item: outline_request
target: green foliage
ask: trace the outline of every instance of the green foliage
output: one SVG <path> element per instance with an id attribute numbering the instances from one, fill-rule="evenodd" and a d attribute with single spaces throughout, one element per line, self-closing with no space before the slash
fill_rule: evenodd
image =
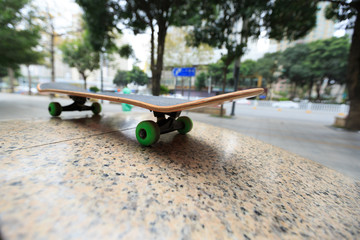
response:
<path id="1" fill-rule="evenodd" d="M 346 1 L 342 2 L 340 2 L 332 1 L 327 7 L 325 10 L 325 17 L 334 21 L 341 22 L 346 21 L 347 28 L 354 28 L 357 14 L 359 14 L 354 5 L 356 4 L 354 0 L 353 2 L 355 3 L 351 4 L 346 4 Z"/>
<path id="2" fill-rule="evenodd" d="M 89 89 L 90 91 L 95 93 L 100 91 L 100 89 L 99 88 L 95 86 L 91 86 Z"/>
<path id="3" fill-rule="evenodd" d="M 266 80 L 267 84 L 270 84 L 276 81 L 277 77 L 279 77 L 281 73 L 279 71 L 279 62 L 281 55 L 281 53 L 277 52 L 273 53 L 266 53 L 262 58 L 258 59 L 256 66 L 256 73 L 261 76 Z"/>
<path id="4" fill-rule="evenodd" d="M 256 74 L 257 66 L 257 62 L 252 60 L 246 60 L 242 62 L 240 66 L 240 75 L 244 77 L 246 77 L 255 76 Z"/>
<path id="5" fill-rule="evenodd" d="M 0 65 L 6 67 L 14 67 L 19 64 L 32 64 L 40 62 L 43 56 L 42 54 L 35 49 L 39 43 L 40 37 L 40 28 L 33 24 L 33 19 L 36 18 L 34 12 L 29 5 L 29 1 L 25 0 L 0 0 Z M 25 29 L 19 27 L 20 25 L 25 26 Z"/>
<path id="6" fill-rule="evenodd" d="M 317 7 L 318 1 L 310 0 L 295 1 L 283 0 L 277 0 L 268 2 L 268 10 L 264 16 L 263 20 L 264 26 L 268 31 L 269 37 L 278 40 L 284 39 L 293 40 L 303 37 L 315 26 L 316 22 L 316 14 L 318 9 Z"/>
<path id="7" fill-rule="evenodd" d="M 307 57 L 307 64 L 311 70 L 311 73 L 316 77 L 327 77 L 335 81 L 340 84 L 345 83 L 346 79 L 346 75 L 350 43 L 348 37 L 344 37 L 338 38 L 334 37 L 329 39 L 316 41 L 309 44 L 310 51 Z"/>
<path id="8" fill-rule="evenodd" d="M 127 79 L 127 71 L 124 71 L 118 70 L 113 81 L 113 83 L 117 85 L 118 86 L 125 86 L 129 83 Z"/>
<path id="9" fill-rule="evenodd" d="M 121 30 L 116 27 L 117 23 L 117 12 L 113 10 L 117 4 L 110 0 L 75 0 L 81 6 L 84 11 L 84 16 L 83 16 L 87 26 L 86 26 L 89 31 L 89 35 L 87 37 L 90 43 L 94 50 L 98 52 L 101 51 L 103 52 L 109 50 L 113 50 L 117 48 L 114 42 L 115 32 L 121 32 Z"/>
<path id="10" fill-rule="evenodd" d="M 146 74 L 138 67 L 137 66 L 133 66 L 132 70 L 128 72 L 127 73 L 126 78 L 129 83 L 132 82 L 133 82 L 139 85 L 144 85 L 148 83 L 148 78 Z"/>
<path id="11" fill-rule="evenodd" d="M 94 51 L 90 44 L 87 40 L 86 35 L 83 35 L 82 38 L 71 40 L 65 41 L 60 47 L 63 54 L 63 61 L 71 67 L 75 67 L 83 78 L 85 85 L 86 89 L 86 80 L 88 76 L 89 72 L 91 72 L 96 69 L 100 68 L 99 61 L 100 59 L 99 52 Z"/>
<path id="12" fill-rule="evenodd" d="M 206 43 L 213 47 L 219 48 L 225 48 L 227 52 L 221 58 L 224 65 L 223 70 L 223 89 L 225 89 L 229 65 L 236 59 L 241 57 L 244 53 L 246 49 L 249 37 L 257 38 L 262 30 L 266 29 L 271 38 L 280 39 L 286 38 L 290 40 L 297 39 L 306 35 L 315 25 L 316 20 L 317 2 L 312 0 L 297 1 L 279 0 L 272 1 L 254 0 L 223 0 L 221 1 L 210 1 L 205 3 L 200 13 L 202 21 L 200 21 L 195 24 L 193 33 L 189 36 L 187 40 L 190 45 L 198 46 L 201 43 Z M 241 30 L 239 32 L 239 27 L 233 27 L 242 22 Z"/>
<path id="13" fill-rule="evenodd" d="M 130 83 L 135 83 L 139 85 L 144 85 L 148 83 L 148 78 L 146 74 L 138 67 L 137 66 L 133 66 L 133 69 L 130 71 L 122 71 L 118 70 L 115 77 L 113 81 L 117 86 L 125 86 Z"/>
<path id="14" fill-rule="evenodd" d="M 160 85 L 160 94 L 163 95 L 170 93 L 169 92 L 169 91 L 168 87 L 164 85 Z"/>
<path id="15" fill-rule="evenodd" d="M 298 85 L 299 84 L 304 84 L 306 80 L 310 78 L 311 70 L 309 64 L 307 64 L 307 57 L 310 52 L 309 46 L 306 44 L 298 44 L 293 47 L 288 48 L 283 52 L 281 61 L 283 68 L 283 75 L 288 78 L 293 82 Z"/>
<path id="16" fill-rule="evenodd" d="M 209 64 L 208 69 L 208 76 L 212 78 L 211 79 L 212 84 L 217 85 L 220 83 L 223 77 L 223 66 L 224 68 L 222 61 L 218 61 L 218 62 L 213 64 Z"/>
<path id="17" fill-rule="evenodd" d="M 1 78 L 4 77 L 8 75 L 7 68 L 2 66 L 0 66 L 0 81 L 1 83 Z"/>
<path id="18" fill-rule="evenodd" d="M 122 57 L 127 59 L 131 57 L 135 57 L 134 51 L 131 45 L 127 44 L 124 45 L 119 48 L 119 55 Z"/>
<path id="19" fill-rule="evenodd" d="M 279 101 L 289 101 L 290 99 L 286 97 L 282 97 L 277 100 Z"/>
<path id="20" fill-rule="evenodd" d="M 207 64 L 214 54 L 213 48 L 206 44 L 201 44 L 197 47 L 191 47 L 186 44 L 186 38 L 189 34 L 190 28 L 184 27 L 180 28 L 176 27 L 172 27 L 168 32 L 166 38 L 165 44 L 164 63 L 165 66 L 178 67 L 183 67 L 196 65 Z"/>
<path id="21" fill-rule="evenodd" d="M 326 77 L 336 81 L 337 83 L 342 84 L 345 82 L 346 71 L 347 67 L 347 62 L 349 51 L 349 40 L 345 37 L 338 38 L 334 37 L 329 39 L 315 41 L 308 44 L 299 44 L 287 49 L 279 57 L 279 53 L 274 57 L 274 61 L 269 61 L 268 65 L 275 65 L 278 58 L 283 66 L 283 75 L 288 78 L 293 82 L 305 84 L 307 80 L 314 79 L 322 79 Z M 258 61 L 259 67 L 262 61 L 263 61 L 266 56 Z"/>
<path id="22" fill-rule="evenodd" d="M 349 41 L 347 37 L 338 38 L 334 37 L 333 38 L 317 41 L 306 44 L 298 44 L 293 47 L 287 48 L 284 52 L 268 53 L 258 60 L 256 64 L 256 73 L 264 77 L 268 84 L 276 81 L 277 77 L 281 76 L 289 79 L 291 83 L 300 86 L 304 89 L 309 90 L 309 97 L 310 99 L 313 83 L 317 84 L 318 99 L 320 92 L 320 87 L 325 77 L 327 77 L 331 80 L 335 80 L 336 83 L 341 84 L 345 83 L 345 79 L 347 68 L 347 62 L 349 51 Z M 293 96 L 297 90 L 293 89 Z"/>
<path id="23" fill-rule="evenodd" d="M 25 5 L 29 3 L 29 0 L 1 0 L 0 3 L 1 18 L 0 19 L 0 26 L 12 25 L 13 26 L 17 25 L 22 19 L 22 15 L 20 11 Z"/>
<path id="24" fill-rule="evenodd" d="M 201 89 L 206 87 L 206 83 L 207 77 L 206 73 L 202 72 L 198 75 L 197 74 L 195 85 L 197 90 L 201 90 Z"/>

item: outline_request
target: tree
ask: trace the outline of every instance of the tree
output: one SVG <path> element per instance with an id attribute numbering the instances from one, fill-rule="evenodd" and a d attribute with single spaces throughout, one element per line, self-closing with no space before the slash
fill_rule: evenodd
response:
<path id="1" fill-rule="evenodd" d="M 309 53 L 306 58 L 307 60 L 306 66 L 310 69 L 309 76 L 310 80 L 309 89 L 311 93 L 311 91 L 313 84 L 315 78 L 317 80 L 316 85 L 317 99 L 320 100 L 320 89 L 322 85 L 325 78 L 327 78 L 331 80 L 335 80 L 336 83 L 341 84 L 345 83 L 345 79 L 347 66 L 347 62 L 349 51 L 349 41 L 346 37 L 338 38 L 334 37 L 332 38 L 323 40 L 319 40 L 308 44 L 309 49 Z M 310 92 L 308 97 L 310 98 Z"/>
<path id="2" fill-rule="evenodd" d="M 118 86 L 125 86 L 129 83 L 127 77 L 127 71 L 118 70 L 114 78 L 113 83 L 117 85 Z"/>
<path id="3" fill-rule="evenodd" d="M 98 46 L 103 46 L 104 44 L 113 45 L 113 30 L 122 31 L 118 27 L 118 23 L 120 22 L 136 34 L 143 32 L 149 28 L 151 32 L 150 49 L 150 66 L 152 74 L 152 91 L 153 95 L 159 95 L 160 91 L 160 80 L 163 67 L 163 58 L 165 46 L 165 40 L 168 28 L 173 25 L 185 25 L 192 21 L 196 8 L 194 8 L 194 2 L 186 0 L 160 0 L 156 1 L 148 0 L 119 1 L 105 0 L 76 0 L 79 5 L 84 9 L 86 22 L 89 26 L 92 43 Z"/>
<path id="4" fill-rule="evenodd" d="M 25 56 L 23 64 L 25 64 L 27 68 L 28 78 L 28 84 L 29 88 L 28 93 L 30 95 L 32 94 L 31 90 L 32 86 L 32 79 L 30 69 L 30 65 L 35 64 L 43 64 L 44 56 L 45 56 L 43 52 L 39 52 L 35 51 L 31 53 L 30 53 Z"/>
<path id="5" fill-rule="evenodd" d="M 290 98 L 294 98 L 296 94 L 297 86 L 303 86 L 310 77 L 311 71 L 310 67 L 306 63 L 306 59 L 310 51 L 308 44 L 298 44 L 293 47 L 288 48 L 282 53 L 283 57 L 281 61 L 283 68 L 283 76 L 289 78 L 294 85 Z"/>
<path id="6" fill-rule="evenodd" d="M 125 86 L 130 83 L 135 83 L 139 85 L 144 85 L 148 83 L 148 78 L 146 74 L 138 67 L 134 65 L 131 71 L 124 71 L 118 70 L 116 75 L 113 81 L 117 86 Z"/>
<path id="7" fill-rule="evenodd" d="M 28 90 L 28 94 L 31 95 L 32 93 L 31 89 L 32 87 L 32 79 L 30 69 L 30 65 L 37 64 L 44 64 L 45 53 L 42 51 L 38 50 L 34 50 L 34 48 L 30 49 L 28 48 L 24 54 L 23 55 L 23 60 L 22 64 L 26 65 L 27 69 L 28 77 L 28 85 L 29 89 Z M 32 9 L 27 18 L 26 23 L 25 25 L 27 29 L 34 29 L 34 31 L 38 32 L 38 38 L 32 39 L 36 41 L 38 41 L 33 43 L 33 44 L 37 44 L 40 39 L 40 35 L 39 33 L 41 29 L 40 27 L 33 24 L 33 20 L 37 18 L 39 18 L 33 13 Z"/>
<path id="8" fill-rule="evenodd" d="M 0 66 L 8 68 L 7 69 L 10 80 L 10 86 L 12 93 L 14 90 L 14 69 L 18 67 L 19 64 L 28 64 L 35 63 L 38 59 L 38 52 L 36 49 L 40 40 L 39 27 L 32 23 L 32 19 L 34 18 L 34 12 L 29 4 L 29 0 L 0 0 Z M 24 25 L 28 28 L 23 28 Z M 25 11 L 25 7 L 28 7 Z"/>
<path id="9" fill-rule="evenodd" d="M 242 77 L 255 76 L 258 68 L 258 62 L 257 62 L 253 60 L 247 59 L 249 60 L 246 60 L 241 63 L 240 74 Z"/>
<path id="10" fill-rule="evenodd" d="M 222 0 L 224 1 L 209 1 L 210 3 L 208 7 L 203 6 L 204 10 L 200 14 L 206 20 L 205 22 L 201 21 L 197 22 L 191 36 L 188 40 L 189 44 L 194 46 L 198 46 L 202 43 L 206 43 L 213 47 L 226 49 L 226 53 L 222 55 L 221 60 L 223 64 L 223 77 L 222 92 L 225 93 L 226 89 L 227 75 L 230 64 L 237 58 L 243 55 L 245 51 L 247 39 L 249 32 L 248 24 L 255 18 L 260 18 L 261 10 L 260 5 L 256 5 L 261 1 L 253 1 L 252 5 L 247 1 L 240 1 L 236 0 L 232 1 Z M 240 21 L 242 21 L 242 26 L 241 30 L 237 29 L 236 24 Z M 254 35 L 260 34 L 260 29 L 254 27 Z M 221 105 L 221 116 L 223 113 L 223 105 Z M 247 14 L 250 9 L 251 15 Z"/>
<path id="11" fill-rule="evenodd" d="M 168 32 L 166 38 L 165 44 L 164 61 L 165 66 L 177 67 L 181 67 L 197 65 L 201 65 L 209 63 L 212 59 L 214 54 L 213 48 L 206 44 L 201 44 L 197 47 L 191 47 L 186 44 L 186 40 L 189 31 L 187 27 L 181 27 L 183 28 L 176 27 L 172 27 Z"/>
<path id="12" fill-rule="evenodd" d="M 196 81 L 195 83 L 196 89 L 200 91 L 201 90 L 205 87 L 206 87 L 206 83 L 207 77 L 206 73 L 202 72 L 196 77 Z"/>
<path id="13" fill-rule="evenodd" d="M 139 85 L 144 85 L 148 83 L 148 78 L 146 74 L 138 67 L 137 66 L 133 66 L 132 70 L 128 72 L 126 76 L 127 82 L 133 82 Z"/>
<path id="14" fill-rule="evenodd" d="M 87 78 L 92 71 L 99 68 L 99 53 L 94 51 L 92 47 L 84 34 L 83 37 L 78 39 L 70 40 L 64 42 L 60 47 L 63 54 L 63 61 L 71 67 L 75 67 L 84 80 L 84 88 L 87 89 L 87 81 L 86 83 Z"/>
<path id="15" fill-rule="evenodd" d="M 348 64 L 346 78 L 347 89 L 348 91 L 350 103 L 350 108 L 349 113 L 346 119 L 346 128 L 353 130 L 360 130 L 360 0 L 344 1 L 333 1 L 327 0 L 330 4 L 326 12 L 326 18 L 337 20 L 339 22 L 347 22 L 347 28 L 353 28 L 353 32 L 349 55 L 348 60 Z"/>
<path id="16" fill-rule="evenodd" d="M 208 67 L 208 74 L 207 74 L 211 79 L 212 84 L 216 86 L 218 86 L 223 78 L 223 65 L 222 61 L 219 60 L 217 63 L 209 64 Z"/>
<path id="17" fill-rule="evenodd" d="M 223 88 L 224 92 L 226 84 L 227 69 L 231 62 L 236 60 L 234 73 L 235 83 L 238 80 L 240 59 L 244 53 L 247 46 L 248 39 L 251 37 L 255 38 L 259 36 L 261 30 L 266 30 L 271 37 L 277 39 L 287 38 L 294 39 L 304 36 L 315 24 L 316 17 L 306 18 L 315 14 L 317 10 L 316 5 L 312 0 L 298 1 L 276 0 L 277 1 L 253 0 L 230 1 L 224 0 L 211 2 L 210 6 L 203 10 L 202 18 L 205 22 L 200 22 L 195 26 L 191 44 L 197 44 L 200 42 L 205 42 L 212 46 L 219 48 L 225 48 L 228 52 L 221 58 L 224 63 Z M 241 28 L 235 26 L 241 23 Z"/>
<path id="18" fill-rule="evenodd" d="M 124 44 L 126 45 L 122 45 L 118 50 L 118 54 L 119 52 L 120 57 L 126 58 L 127 59 L 131 57 L 135 59 L 136 61 L 136 57 L 133 49 L 131 45 L 127 44 Z"/>
<path id="19" fill-rule="evenodd" d="M 267 53 L 257 61 L 257 74 L 263 76 L 268 84 L 268 88 L 270 88 L 272 83 L 281 75 L 289 78 L 291 82 L 297 85 L 307 85 L 309 90 L 309 100 L 311 97 L 311 92 L 314 84 L 316 81 L 317 95 L 317 99 L 320 99 L 320 88 L 325 78 L 329 78 L 333 83 L 343 84 L 345 80 L 347 62 L 347 58 L 349 50 L 349 41 L 347 37 L 338 38 L 334 37 L 329 39 L 320 40 L 305 44 L 299 44 L 292 47 L 288 48 L 283 52 Z"/>

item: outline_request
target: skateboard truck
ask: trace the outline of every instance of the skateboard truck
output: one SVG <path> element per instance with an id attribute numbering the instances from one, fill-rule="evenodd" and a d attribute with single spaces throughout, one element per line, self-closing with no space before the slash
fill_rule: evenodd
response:
<path id="1" fill-rule="evenodd" d="M 182 111 L 168 113 L 156 112 L 154 110 L 153 114 L 157 118 L 157 122 L 151 121 L 152 120 L 147 121 L 143 121 L 138 124 L 136 128 L 136 137 L 139 143 L 144 146 L 148 146 L 155 143 L 159 140 L 161 134 L 169 133 L 176 130 L 181 134 L 185 134 L 191 130 L 193 126 L 192 120 L 188 116 L 183 116 L 179 117 Z M 168 116 L 166 119 L 166 114 Z"/>
<path id="2" fill-rule="evenodd" d="M 69 96 L 74 102 L 71 104 L 66 106 L 62 106 L 57 102 L 51 102 L 48 107 L 48 108 L 50 115 L 54 116 L 58 116 L 64 111 L 90 111 L 90 110 L 96 115 L 100 113 L 101 111 L 101 106 L 99 103 L 95 102 L 90 106 L 85 105 L 87 98 L 83 97 L 73 96 Z"/>
<path id="3" fill-rule="evenodd" d="M 180 129 L 181 129 L 185 126 L 184 125 L 182 122 L 178 122 L 177 123 L 176 118 L 180 117 L 181 111 L 178 112 L 166 113 L 157 112 L 153 112 L 155 117 L 157 118 L 157 122 L 156 122 L 160 129 L 160 134 L 162 134 L 174 131 Z M 166 115 L 170 116 L 167 118 L 164 116 Z"/>

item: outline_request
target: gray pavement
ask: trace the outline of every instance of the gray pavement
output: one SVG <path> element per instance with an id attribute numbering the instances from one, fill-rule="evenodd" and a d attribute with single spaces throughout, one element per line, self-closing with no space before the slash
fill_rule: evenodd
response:
<path id="1" fill-rule="evenodd" d="M 288 109 L 284 109 L 280 112 L 273 108 L 263 107 L 254 109 L 248 106 L 237 105 L 236 112 L 236 116 L 230 119 L 226 118 L 210 117 L 207 115 L 195 113 L 188 113 L 194 121 L 199 121 L 233 130 L 255 138 L 312 160 L 343 173 L 343 174 L 360 179 L 360 133 L 356 132 L 351 132 L 331 127 L 337 114 L 322 112 L 313 112 L 309 114 L 302 110 Z M 227 104 L 227 110 L 229 110 L 229 104 Z"/>
<path id="2" fill-rule="evenodd" d="M 331 127 L 336 114 L 323 112 L 313 112 L 309 114 L 302 110 L 284 109 L 280 112 L 275 108 L 263 107 L 254 108 L 250 106 L 237 105 L 236 110 L 236 116 L 232 118 L 224 118 L 212 117 L 206 114 L 201 114 L 189 112 L 183 113 L 189 115 L 194 120 L 230 129 L 255 138 L 320 163 L 354 178 L 360 179 L 360 133 L 356 132 L 350 132 Z M 49 97 L 41 96 L 31 96 L 0 93 L 0 121 L 16 119 L 30 119 L 49 118 L 47 110 L 47 106 L 50 100 Z M 103 114 L 121 113 L 121 105 L 115 104 L 110 104 L 106 102 L 103 106 Z M 66 117 L 79 117 L 92 113 L 86 112 L 68 112 Z M 69 99 L 64 98 L 55 100 L 63 104 L 72 103 Z M 148 112 L 148 110 L 134 107 L 133 111 L 137 111 Z M 229 114 L 231 104 L 226 104 L 227 111 Z"/>

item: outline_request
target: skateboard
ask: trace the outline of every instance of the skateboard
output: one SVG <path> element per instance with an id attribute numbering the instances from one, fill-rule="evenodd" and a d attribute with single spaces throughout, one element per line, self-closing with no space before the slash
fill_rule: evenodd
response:
<path id="1" fill-rule="evenodd" d="M 65 111 L 91 111 L 95 114 L 101 113 L 101 105 L 95 101 L 91 106 L 85 105 L 88 98 L 101 99 L 115 102 L 131 104 L 152 111 L 157 120 L 156 122 L 152 121 L 143 121 L 138 124 L 135 131 L 136 137 L 139 143 L 144 146 L 148 146 L 156 143 L 159 139 L 161 134 L 177 131 L 181 134 L 185 134 L 192 130 L 193 124 L 191 119 L 186 116 L 180 116 L 181 111 L 202 107 L 209 105 L 219 104 L 239 98 L 245 98 L 257 96 L 265 91 L 261 88 L 256 88 L 233 92 L 205 98 L 197 100 L 189 101 L 182 99 L 145 95 L 122 94 L 107 92 L 93 93 L 72 85 L 63 83 L 42 83 L 37 86 L 38 92 L 45 92 L 65 94 L 69 96 L 74 102 L 67 106 L 62 106 L 56 102 L 51 102 L 47 108 L 51 116 L 58 116 Z"/>

